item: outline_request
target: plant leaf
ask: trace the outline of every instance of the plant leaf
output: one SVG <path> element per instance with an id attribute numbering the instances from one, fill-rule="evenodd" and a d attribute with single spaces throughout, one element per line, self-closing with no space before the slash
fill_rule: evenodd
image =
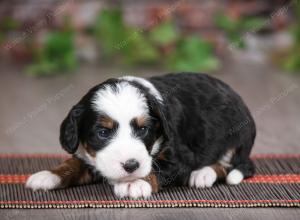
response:
<path id="1" fill-rule="evenodd" d="M 152 29 L 149 35 L 150 39 L 150 40 L 159 45 L 166 45 L 172 43 L 178 39 L 178 34 L 173 23 L 171 22 L 164 22 L 162 23 L 161 23 Z"/>

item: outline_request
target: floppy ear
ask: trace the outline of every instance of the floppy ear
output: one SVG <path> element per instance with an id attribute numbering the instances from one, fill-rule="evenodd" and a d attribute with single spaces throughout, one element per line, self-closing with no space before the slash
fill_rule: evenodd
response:
<path id="1" fill-rule="evenodd" d="M 148 97 L 150 109 L 153 113 L 156 118 L 158 118 L 162 127 L 164 138 L 165 141 L 168 141 L 171 135 L 170 134 L 170 120 L 167 119 L 166 110 L 165 112 L 163 104 L 158 101 L 154 96 L 150 95 L 150 97 Z"/>
<path id="2" fill-rule="evenodd" d="M 81 117 L 84 111 L 84 106 L 79 104 L 74 106 L 73 107 L 70 111 L 67 116 L 62 123 L 60 129 L 60 142 L 64 150 L 68 151 L 67 152 L 72 154 L 75 153 L 78 147 L 79 143 L 79 125 Z"/>

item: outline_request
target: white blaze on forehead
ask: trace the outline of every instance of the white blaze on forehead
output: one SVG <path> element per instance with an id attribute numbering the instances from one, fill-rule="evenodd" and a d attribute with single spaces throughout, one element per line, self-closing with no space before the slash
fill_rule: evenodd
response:
<path id="1" fill-rule="evenodd" d="M 115 181 L 119 181 L 125 178 L 135 179 L 145 177 L 151 170 L 152 159 L 149 154 L 143 142 L 133 135 L 132 136 L 131 120 L 137 117 L 143 116 L 147 116 L 149 112 L 147 101 L 145 97 L 140 90 L 132 85 L 127 81 L 121 81 L 114 86 L 109 85 L 97 91 L 93 100 L 93 106 L 96 111 L 103 112 L 113 119 L 118 122 L 118 128 L 115 136 L 110 141 L 108 145 L 96 153 L 95 161 L 94 162 L 96 167 L 101 173 L 104 176 L 110 180 Z M 138 169 L 128 177 L 128 173 L 124 170 L 123 165 L 128 159 L 134 159 L 138 161 L 140 165 Z"/>
<path id="2" fill-rule="evenodd" d="M 129 81 L 135 81 L 140 84 L 146 88 L 150 89 L 149 90 L 149 93 L 154 96 L 157 100 L 161 102 L 163 101 L 162 97 L 160 93 L 155 87 L 152 83 L 145 79 L 140 77 L 130 76 L 123 76 L 125 77 L 120 77 L 120 79 L 123 79 Z"/>
<path id="3" fill-rule="evenodd" d="M 135 87 L 131 85 L 127 82 L 121 82 L 116 85 L 117 88 L 107 85 L 104 89 L 100 89 L 100 90 L 96 92 L 93 102 L 95 110 L 101 112 L 103 112 L 115 120 L 119 122 L 131 120 L 135 117 L 148 114 L 148 108 L 146 99 L 142 93 Z"/>

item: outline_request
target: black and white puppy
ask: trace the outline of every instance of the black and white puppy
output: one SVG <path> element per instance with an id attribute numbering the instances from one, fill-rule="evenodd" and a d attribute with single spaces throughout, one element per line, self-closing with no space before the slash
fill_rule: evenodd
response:
<path id="1" fill-rule="evenodd" d="M 230 87 L 221 81 L 205 74 L 186 73 L 153 77 L 146 79 L 132 76 L 110 79 L 94 87 L 72 108 L 61 126 L 60 135 L 60 141 L 64 149 L 73 156 L 58 167 L 48 171 L 43 171 L 33 174 L 27 181 L 26 186 L 35 190 L 39 189 L 48 190 L 99 181 L 103 177 L 113 186 L 114 192 L 119 197 L 129 196 L 134 198 L 150 196 L 152 192 L 156 192 L 166 187 L 175 186 L 187 186 L 201 188 L 210 187 L 218 180 L 224 179 L 228 184 L 238 184 L 245 178 L 254 175 L 254 167 L 249 157 L 256 133 L 255 124 L 249 111 L 239 95 L 234 92 Z"/>

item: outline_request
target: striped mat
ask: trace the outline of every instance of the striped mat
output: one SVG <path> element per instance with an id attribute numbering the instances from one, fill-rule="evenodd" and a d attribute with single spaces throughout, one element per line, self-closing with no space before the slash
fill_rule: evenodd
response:
<path id="1" fill-rule="evenodd" d="M 185 187 L 175 188 L 170 188 L 154 194 L 148 199 L 139 199 L 135 200 L 127 198 L 119 199 L 113 195 L 111 187 L 105 183 L 100 183 L 74 187 L 46 192 L 42 191 L 34 191 L 24 188 L 24 183 L 30 174 L 45 169 L 51 168 L 59 164 L 68 157 L 61 155 L 39 154 L 31 155 L 22 155 L 0 154 L 0 208 L 119 208 L 123 207 L 127 208 L 148 207 L 300 207 L 300 155 L 259 155 L 253 156 L 253 158 L 257 171 L 255 176 L 243 181 L 240 185 L 234 186 L 229 186 L 219 183 L 211 188 L 205 189 L 193 189 Z"/>

